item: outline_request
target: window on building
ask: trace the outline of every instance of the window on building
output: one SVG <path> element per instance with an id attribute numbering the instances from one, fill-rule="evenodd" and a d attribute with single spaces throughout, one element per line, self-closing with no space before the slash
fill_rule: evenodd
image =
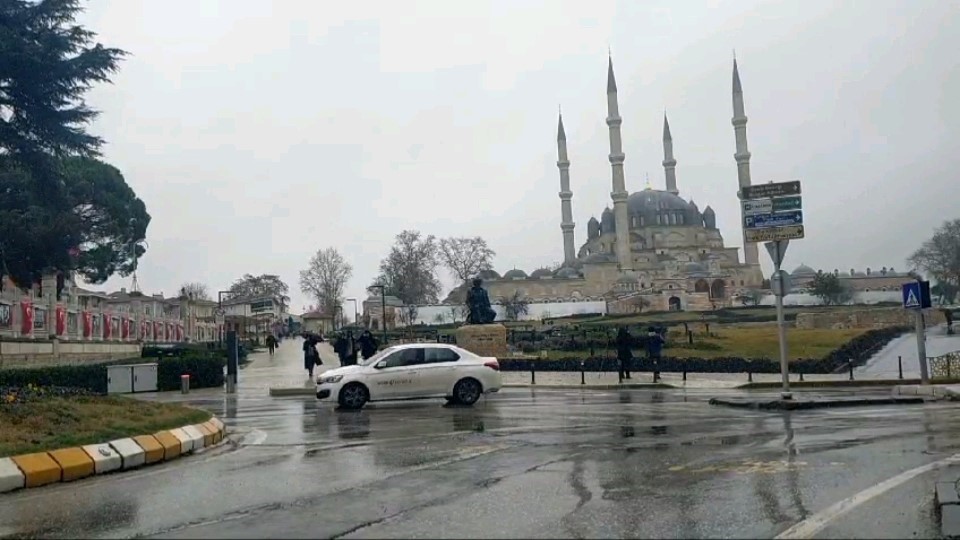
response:
<path id="1" fill-rule="evenodd" d="M 46 326 L 46 322 L 47 310 L 36 307 L 34 307 L 34 315 L 33 326 L 34 330 L 43 330 Z"/>

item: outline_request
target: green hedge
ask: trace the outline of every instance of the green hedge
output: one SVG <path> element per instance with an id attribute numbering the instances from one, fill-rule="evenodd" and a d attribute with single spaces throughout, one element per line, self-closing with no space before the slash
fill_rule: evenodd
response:
<path id="1" fill-rule="evenodd" d="M 56 366 L 37 368 L 5 369 L 0 370 L 0 387 L 23 387 L 29 384 L 83 389 L 100 394 L 107 393 L 107 366 L 137 362 L 133 360 L 121 360 L 106 363 L 83 365 Z M 158 362 L 158 391 L 180 390 L 180 375 L 187 374 L 191 375 L 191 388 L 207 388 L 223 386 L 225 378 L 224 374 L 225 358 L 215 352 L 197 351 L 183 356 L 160 358 Z"/>

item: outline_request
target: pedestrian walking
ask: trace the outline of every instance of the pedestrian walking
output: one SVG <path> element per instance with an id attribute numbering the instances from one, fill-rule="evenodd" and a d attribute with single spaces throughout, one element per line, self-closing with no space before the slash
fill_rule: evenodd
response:
<path id="1" fill-rule="evenodd" d="M 380 344 L 372 334 L 369 329 L 365 329 L 357 340 L 362 358 L 366 360 L 376 354 Z"/>
<path id="2" fill-rule="evenodd" d="M 659 371 L 659 361 L 661 357 L 662 349 L 665 342 L 665 328 L 661 330 L 655 327 L 649 327 L 645 342 L 647 357 L 652 362 L 653 376 L 653 382 L 657 382 L 660 380 Z"/>
<path id="3" fill-rule="evenodd" d="M 273 356 L 278 343 L 276 338 L 273 334 L 269 334 L 266 339 L 266 343 L 269 351 L 269 356 Z"/>
<path id="4" fill-rule="evenodd" d="M 615 342 L 619 364 L 619 380 L 631 379 L 630 366 L 632 359 L 632 347 L 634 342 L 633 338 L 625 326 L 620 326 L 615 339 Z"/>
<path id="5" fill-rule="evenodd" d="M 316 365 L 322 364 L 317 346 L 318 343 L 323 341 L 321 337 L 317 336 L 308 336 L 305 340 L 303 345 L 304 357 L 304 367 L 308 372 L 309 378 L 313 379 L 314 370 Z"/>
<path id="6" fill-rule="evenodd" d="M 353 334 L 352 330 L 348 330 L 346 338 L 347 344 L 347 365 L 353 365 L 357 364 L 357 344 Z"/>

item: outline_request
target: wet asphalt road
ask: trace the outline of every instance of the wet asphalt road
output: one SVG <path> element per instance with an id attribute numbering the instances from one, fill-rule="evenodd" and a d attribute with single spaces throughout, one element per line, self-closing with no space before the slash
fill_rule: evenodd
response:
<path id="1" fill-rule="evenodd" d="M 432 401 L 372 405 L 358 413 L 340 413 L 307 398 L 269 398 L 253 381 L 298 376 L 296 357 L 285 354 L 275 360 L 255 362 L 246 374 L 249 388 L 232 397 L 214 390 L 151 397 L 156 399 L 181 400 L 209 409 L 226 421 L 236 444 L 152 468 L 0 496 L 0 537 L 177 538 L 352 538 L 523 537 L 527 538 L 646 537 L 688 538 L 707 537 L 772 538 L 800 521 L 819 518 L 828 507 L 903 472 L 960 452 L 960 424 L 955 405 L 941 404 L 767 413 L 714 407 L 705 401 L 723 391 L 695 390 L 506 390 L 469 409 L 443 407 Z M 805 534 L 820 538 L 936 537 L 932 487 L 937 471 L 930 471 L 874 496 Z"/>

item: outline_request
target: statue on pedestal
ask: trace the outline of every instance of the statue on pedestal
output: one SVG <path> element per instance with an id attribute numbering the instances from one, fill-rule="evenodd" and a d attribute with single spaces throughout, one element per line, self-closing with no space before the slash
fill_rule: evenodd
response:
<path id="1" fill-rule="evenodd" d="M 487 291 L 481 287 L 483 281 L 479 278 L 473 279 L 473 285 L 469 290 L 467 294 L 466 302 L 468 310 L 466 324 L 488 324 L 493 322 L 496 318 L 496 314 L 491 305 Z"/>

